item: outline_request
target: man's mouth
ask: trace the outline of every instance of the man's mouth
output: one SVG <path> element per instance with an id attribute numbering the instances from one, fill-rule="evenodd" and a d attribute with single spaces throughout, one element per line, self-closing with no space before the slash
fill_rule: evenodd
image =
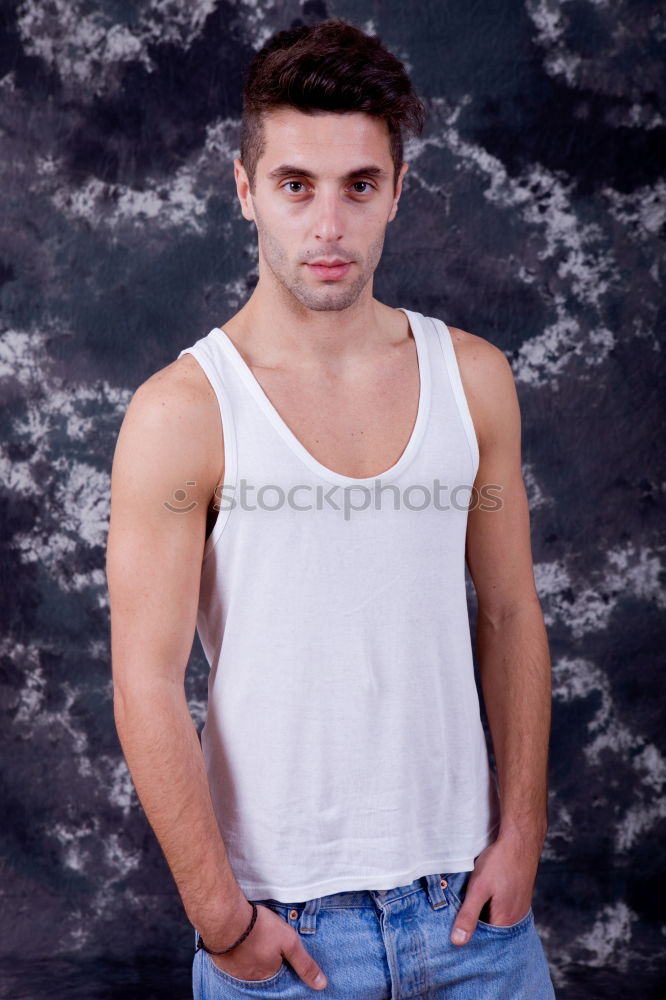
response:
<path id="1" fill-rule="evenodd" d="M 352 265 L 352 262 L 347 262 L 335 260 L 332 262 L 319 262 L 307 263 L 307 266 L 316 277 L 326 280 L 335 280 L 344 277 Z"/>

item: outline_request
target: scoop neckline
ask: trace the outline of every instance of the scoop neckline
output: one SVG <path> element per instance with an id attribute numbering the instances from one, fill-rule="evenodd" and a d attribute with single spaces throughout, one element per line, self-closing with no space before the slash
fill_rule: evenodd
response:
<path id="1" fill-rule="evenodd" d="M 220 327 L 213 328 L 244 383 L 268 418 L 271 423 L 298 457 L 314 472 L 327 481 L 346 486 L 370 486 L 377 481 L 395 477 L 408 465 L 419 445 L 423 435 L 430 399 L 430 369 L 428 349 L 421 316 L 413 311 L 402 307 L 398 307 L 407 317 L 416 346 L 419 375 L 419 399 L 416 419 L 409 439 L 403 451 L 395 463 L 385 471 L 369 477 L 355 477 L 336 472 L 317 460 L 296 436 L 287 424 L 264 391 L 261 385 L 227 333 Z"/>

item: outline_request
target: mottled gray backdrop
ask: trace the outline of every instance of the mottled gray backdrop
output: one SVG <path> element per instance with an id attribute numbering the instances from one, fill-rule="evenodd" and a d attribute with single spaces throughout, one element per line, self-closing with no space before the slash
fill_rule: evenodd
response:
<path id="1" fill-rule="evenodd" d="M 271 0 L 11 0 L 0 4 L 0 107 L 2 483 L 2 910 L 0 918 L 0 991 L 9 998 L 188 998 L 192 935 L 164 861 L 134 794 L 114 730 L 104 561 L 112 452 L 124 410 L 137 385 L 242 305 L 256 282 L 256 236 L 236 203 L 232 161 L 238 150 L 241 73 L 255 50 L 278 28 L 340 15 L 377 34 L 406 64 L 430 113 L 424 135 L 406 148 L 411 167 L 374 286 L 379 299 L 439 317 L 498 344 L 513 365 L 523 413 L 524 472 L 531 505 L 535 573 L 550 636 L 554 676 L 550 826 L 533 905 L 560 998 L 657 998 L 664 967 L 665 751 L 662 718 L 664 581 L 662 412 L 659 405 L 664 316 L 664 20 L 658 3 L 645 0 L 453 0 L 278 3 Z M 197 639 L 187 682 L 194 717 L 203 723 L 206 670 Z"/>

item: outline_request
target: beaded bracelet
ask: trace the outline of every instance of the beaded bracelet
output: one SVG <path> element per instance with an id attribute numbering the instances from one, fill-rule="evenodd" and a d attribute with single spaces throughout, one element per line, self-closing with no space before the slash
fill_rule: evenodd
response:
<path id="1" fill-rule="evenodd" d="M 212 955 L 222 955 L 232 950 L 242 943 L 247 937 L 253 928 L 257 915 L 257 907 L 254 902 L 249 901 L 253 909 L 252 917 L 248 928 L 234 944 L 228 948 L 221 951 L 211 951 L 205 944 L 201 936 L 197 931 L 197 942 L 195 951 L 202 950 Z"/>

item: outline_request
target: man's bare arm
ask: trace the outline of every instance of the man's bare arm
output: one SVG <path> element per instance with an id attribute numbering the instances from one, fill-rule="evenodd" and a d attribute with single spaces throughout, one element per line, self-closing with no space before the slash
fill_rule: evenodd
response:
<path id="1" fill-rule="evenodd" d="M 113 463 L 111 517 L 107 551 L 107 574 L 111 604 L 114 711 L 119 737 L 138 795 L 171 869 L 187 915 L 213 952 L 231 947 L 248 927 L 253 911 L 234 877 L 213 809 L 203 755 L 185 697 L 184 676 L 195 632 L 208 506 L 221 479 L 223 455 L 219 408 L 211 387 L 197 369 L 197 361 L 186 356 L 145 382 L 133 396 L 120 432 Z M 210 960 L 236 978 L 256 981 L 275 975 L 285 957 L 306 985 L 322 990 L 327 980 L 293 928 L 269 908 L 258 905 L 256 922 L 248 938 L 226 954 Z"/>
<path id="2" fill-rule="evenodd" d="M 480 856 L 468 889 L 465 913 L 462 909 L 456 925 L 472 933 L 482 907 L 489 900 L 489 922 L 505 925 L 518 921 L 528 911 L 547 827 L 547 774 L 551 711 L 551 668 L 547 636 L 533 573 L 528 503 L 521 469 L 521 422 L 519 404 L 511 368 L 501 351 L 481 338 L 470 338 L 462 352 L 461 372 L 475 422 L 480 450 L 480 461 L 475 484 L 478 490 L 493 484 L 500 502 L 499 509 L 483 510 L 480 503 L 469 511 L 466 556 L 478 599 L 476 639 L 482 691 L 496 758 L 500 798 L 500 828 L 496 842 Z"/>
<path id="3" fill-rule="evenodd" d="M 118 437 L 112 472 L 110 525 L 107 550 L 107 575 L 110 598 L 115 720 L 119 737 L 140 799 L 169 864 L 190 921 L 220 949 L 234 942 L 247 925 L 252 911 L 232 873 L 213 811 L 201 749 L 184 694 L 184 677 L 195 630 L 207 507 L 218 479 L 221 447 L 212 448 L 211 406 L 186 371 L 175 372 L 172 365 L 145 382 L 133 396 Z M 178 501 L 177 489 L 186 492 L 186 501 Z M 186 512 L 177 512 L 193 503 L 197 505 Z"/>
<path id="4" fill-rule="evenodd" d="M 138 795 L 175 879 L 187 915 L 212 951 L 221 951 L 232 946 L 248 927 L 253 910 L 234 877 L 213 809 L 203 755 L 185 697 L 184 678 L 195 632 L 208 506 L 220 479 L 223 456 L 219 409 L 211 388 L 196 371 L 196 361 L 187 357 L 155 374 L 137 390 L 129 405 L 118 439 L 111 478 L 111 518 L 107 550 L 107 575 L 111 605 L 111 637 L 115 718 L 120 740 Z M 327 980 L 292 926 L 265 906 L 258 906 L 256 923 L 247 939 L 228 953 L 210 960 L 239 979 L 260 980 L 275 975 L 285 957 L 306 985 L 323 990 Z"/>

